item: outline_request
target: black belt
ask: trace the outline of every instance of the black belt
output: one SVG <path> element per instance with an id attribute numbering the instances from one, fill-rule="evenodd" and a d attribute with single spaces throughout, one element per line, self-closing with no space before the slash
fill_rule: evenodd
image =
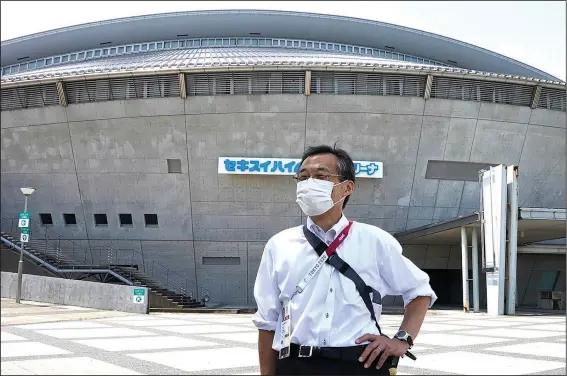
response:
<path id="1" fill-rule="evenodd" d="M 315 357 L 333 359 L 351 362 L 359 362 L 358 359 L 366 347 L 366 345 L 361 346 L 341 347 L 328 347 L 302 346 L 291 343 L 290 346 L 290 357 L 307 358 L 317 358 Z M 387 369 L 397 368 L 399 360 L 399 357 L 389 356 L 383 366 L 387 367 Z M 374 361 L 377 362 L 378 358 Z"/>
<path id="2" fill-rule="evenodd" d="M 306 346 L 302 346 L 292 343 L 290 346 L 290 357 L 309 358 L 313 358 L 317 357 L 322 358 L 336 359 L 338 360 L 358 362 L 358 359 L 364 350 L 366 346 L 338 347 L 326 347 Z"/>

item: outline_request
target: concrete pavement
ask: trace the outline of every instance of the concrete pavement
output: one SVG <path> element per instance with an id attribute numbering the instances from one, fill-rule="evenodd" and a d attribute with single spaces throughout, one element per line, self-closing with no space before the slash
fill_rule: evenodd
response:
<path id="1" fill-rule="evenodd" d="M 142 315 L 27 302 L 17 306 L 13 301 L 2 299 L 1 375 L 25 374 L 258 374 L 256 342 L 257 333 L 251 322 L 249 314 L 234 315 L 224 314 L 177 314 L 169 313 Z M 565 374 L 565 316 L 537 316 L 529 315 L 493 318 L 483 314 L 467 314 L 451 311 L 436 311 L 427 317 L 414 349 L 417 361 L 402 358 L 399 374 Z M 380 321 L 385 334 L 393 335 L 401 321 L 401 315 L 383 315 Z"/>

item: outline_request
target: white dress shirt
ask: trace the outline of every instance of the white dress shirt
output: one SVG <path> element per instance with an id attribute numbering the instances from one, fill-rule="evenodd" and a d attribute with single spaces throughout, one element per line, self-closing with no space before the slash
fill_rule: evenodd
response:
<path id="1" fill-rule="evenodd" d="M 291 313 L 291 343 L 310 346 L 335 347 L 355 346 L 355 340 L 365 334 L 378 334 L 378 330 L 353 282 L 326 262 L 302 292 L 295 295 L 290 303 Z M 431 306 L 437 298 L 429 283 L 429 276 L 402 255 L 402 247 L 394 237 L 380 228 L 358 222 L 354 222 L 347 237 L 337 250 L 337 254 L 355 270 L 367 285 L 379 292 L 382 297 L 389 295 L 403 295 L 404 306 L 419 296 L 431 296 Z M 259 330 L 275 331 L 273 350 L 280 350 L 281 303 L 290 298 L 296 290 L 296 286 L 316 263 L 318 256 L 303 234 L 302 225 L 281 232 L 271 238 L 266 244 L 255 283 L 254 294 L 258 309 L 252 320 Z M 337 224 L 326 233 L 308 217 L 307 228 L 328 244 L 348 225 L 347 219 L 343 216 Z M 377 320 L 381 313 L 381 305 L 374 304 Z"/>

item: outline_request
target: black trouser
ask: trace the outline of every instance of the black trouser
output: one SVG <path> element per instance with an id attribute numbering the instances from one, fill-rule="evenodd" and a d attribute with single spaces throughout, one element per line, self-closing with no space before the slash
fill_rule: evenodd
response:
<path id="1" fill-rule="evenodd" d="M 342 359 L 330 358 L 322 356 L 304 357 L 298 357 L 296 352 L 292 351 L 290 357 L 283 359 L 278 359 L 276 365 L 276 375 L 360 375 L 389 375 L 389 369 L 388 365 L 384 364 L 381 369 L 376 369 L 377 360 L 368 368 L 364 368 L 364 363 L 359 362 L 355 357 L 349 357 L 349 359 Z M 363 352 L 364 346 L 357 346 L 360 350 L 358 354 Z"/>

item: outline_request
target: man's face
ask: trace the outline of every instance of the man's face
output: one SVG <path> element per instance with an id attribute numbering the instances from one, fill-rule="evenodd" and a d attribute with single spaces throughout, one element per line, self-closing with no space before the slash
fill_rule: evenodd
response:
<path id="1" fill-rule="evenodd" d="M 335 184 L 340 184 L 334 187 L 331 196 L 334 203 L 349 195 L 354 192 L 354 183 L 351 181 L 343 181 L 341 185 L 341 180 L 338 169 L 338 161 L 336 156 L 332 154 L 318 154 L 307 158 L 304 160 L 298 173 L 298 177 L 311 177 L 315 179 L 327 180 Z M 341 204 L 337 204 L 335 208 L 342 207 L 342 202 Z"/>

